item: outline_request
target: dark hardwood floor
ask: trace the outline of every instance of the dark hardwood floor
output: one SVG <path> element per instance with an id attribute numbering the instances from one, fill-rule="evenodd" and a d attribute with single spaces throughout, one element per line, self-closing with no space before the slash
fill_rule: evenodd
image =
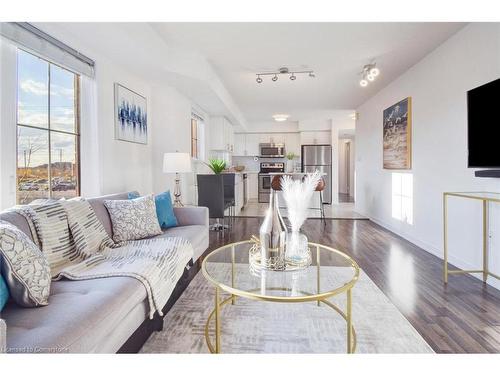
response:
<path id="1" fill-rule="evenodd" d="M 500 353 L 500 291 L 495 289 L 468 275 L 450 276 L 448 286 L 444 285 L 442 278 L 442 260 L 389 231 L 368 220 L 326 220 L 325 224 L 316 219 L 310 219 L 304 225 L 303 230 L 311 241 L 325 244 L 343 251 L 353 257 L 364 271 L 410 322 L 437 353 Z M 226 243 L 247 239 L 253 234 L 258 234 L 261 218 L 236 218 L 231 232 L 226 234 L 224 238 L 216 232 L 210 232 L 210 249 L 214 249 Z"/>

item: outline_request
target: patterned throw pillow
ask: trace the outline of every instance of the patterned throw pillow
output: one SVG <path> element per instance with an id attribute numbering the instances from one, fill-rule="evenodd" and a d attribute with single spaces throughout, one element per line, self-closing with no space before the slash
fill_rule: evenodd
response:
<path id="1" fill-rule="evenodd" d="M 157 219 L 155 202 L 153 195 L 148 195 L 140 198 L 129 200 L 105 200 L 104 204 L 108 210 L 111 219 L 113 230 L 113 240 L 116 242 L 141 239 L 161 234 L 162 232 Z"/>
<path id="2" fill-rule="evenodd" d="M 51 277 L 50 269 L 47 261 L 45 257 L 38 247 L 32 242 L 26 234 L 12 224 L 0 220 L 0 270 L 9 288 L 10 295 L 17 304 L 26 307 L 34 307 L 47 305 L 50 291 Z"/>
<path id="3" fill-rule="evenodd" d="M 164 229 L 177 226 L 178 222 L 173 209 L 170 192 L 168 189 L 167 191 L 162 193 L 155 196 L 155 201 L 157 217 L 161 228 Z M 135 192 L 128 192 L 128 199 L 135 199 L 141 196 Z"/>
<path id="4" fill-rule="evenodd" d="M 85 259 L 97 253 L 103 247 L 116 247 L 116 245 L 106 232 L 102 224 L 97 217 L 94 210 L 88 201 L 82 200 L 68 200 L 61 203 L 65 210 L 68 218 L 69 227 L 75 243 L 76 251 L 81 259 Z"/>
<path id="5" fill-rule="evenodd" d="M 49 204 L 43 205 L 26 206 L 24 212 L 31 220 L 36 230 L 41 249 L 48 262 L 53 277 L 59 274 L 60 271 L 71 263 L 80 261 L 69 227 L 67 214 L 61 202 L 54 202 Z"/>

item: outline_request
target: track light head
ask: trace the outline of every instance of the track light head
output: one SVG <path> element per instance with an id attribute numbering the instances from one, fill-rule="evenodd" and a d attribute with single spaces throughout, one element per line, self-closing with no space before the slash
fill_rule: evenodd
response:
<path id="1" fill-rule="evenodd" d="M 264 81 L 262 79 L 259 75 L 256 80 L 256 82 L 260 84 L 261 83 Z"/>
<path id="2" fill-rule="evenodd" d="M 276 82 L 278 80 L 278 76 L 277 75 L 273 75 L 275 76 L 272 78 L 272 81 Z"/>
<path id="3" fill-rule="evenodd" d="M 309 77 L 314 78 L 315 78 L 315 73 L 311 71 L 310 73 L 309 71 Z"/>
<path id="4" fill-rule="evenodd" d="M 373 77 L 377 77 L 379 75 L 380 71 L 379 69 L 374 66 L 374 67 L 371 68 L 369 72 Z"/>
<path id="5" fill-rule="evenodd" d="M 296 76 L 292 73 L 290 77 L 290 81 L 291 79 L 292 81 L 296 79 Z"/>

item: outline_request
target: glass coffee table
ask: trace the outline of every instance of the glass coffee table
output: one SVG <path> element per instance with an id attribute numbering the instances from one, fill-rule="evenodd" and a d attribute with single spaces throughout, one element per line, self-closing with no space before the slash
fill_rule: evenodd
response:
<path id="1" fill-rule="evenodd" d="M 359 266 L 351 257 L 340 251 L 324 245 L 313 243 L 308 243 L 312 256 L 312 264 L 304 270 L 284 271 L 259 270 L 249 264 L 249 251 L 255 243 L 249 240 L 229 244 L 216 249 L 205 258 L 202 264 L 202 271 L 204 276 L 215 288 L 215 295 L 214 308 L 209 315 L 205 327 L 205 336 L 207 345 L 211 353 L 221 353 L 221 308 L 228 304 L 235 304 L 237 297 L 253 300 L 280 303 L 301 303 L 316 302 L 319 307 L 322 303 L 329 307 L 343 318 L 347 325 L 347 334 L 346 341 L 347 353 L 353 353 L 356 348 L 356 336 L 352 321 L 352 290 L 359 277 Z M 327 299 L 342 293 L 346 293 L 346 307 L 345 311 Z M 215 343 L 210 336 L 210 324 L 215 319 L 214 333 Z M 222 291 L 229 294 L 228 298 L 223 298 Z"/>

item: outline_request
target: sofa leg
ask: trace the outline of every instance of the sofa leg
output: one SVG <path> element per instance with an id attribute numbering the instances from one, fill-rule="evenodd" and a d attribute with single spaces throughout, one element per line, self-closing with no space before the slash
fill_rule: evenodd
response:
<path id="1" fill-rule="evenodd" d="M 163 330 L 163 326 L 164 322 L 163 321 L 163 317 L 159 316 L 155 316 L 154 319 L 154 330 L 159 332 Z"/>

